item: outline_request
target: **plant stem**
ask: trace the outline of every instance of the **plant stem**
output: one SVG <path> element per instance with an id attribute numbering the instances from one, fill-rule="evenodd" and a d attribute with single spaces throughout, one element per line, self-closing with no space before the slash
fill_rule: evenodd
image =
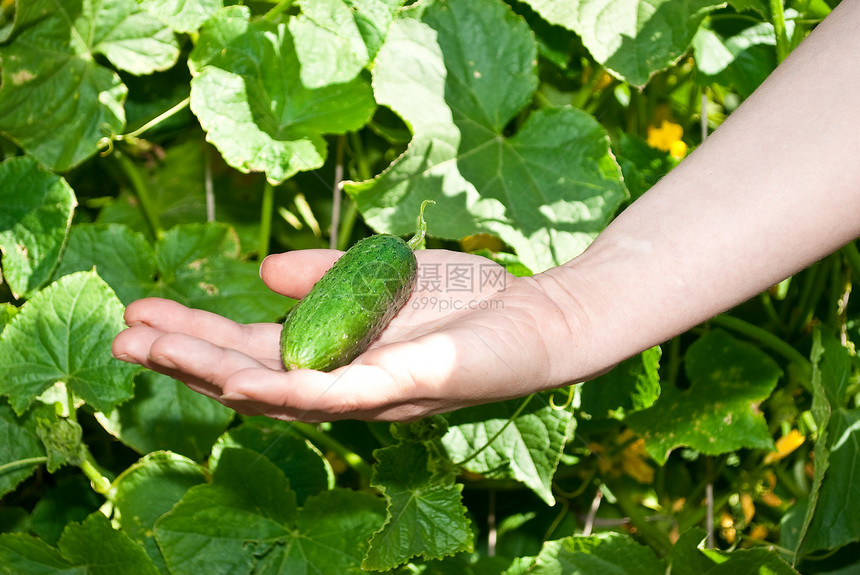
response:
<path id="1" fill-rule="evenodd" d="M 668 535 L 650 521 L 646 514 L 643 510 L 631 497 L 630 491 L 621 486 L 608 485 L 611 492 L 616 496 L 616 504 L 624 515 L 628 517 L 633 525 L 636 527 L 637 532 L 647 544 L 654 548 L 658 555 L 663 556 L 667 554 L 673 547 Z"/>
<path id="2" fill-rule="evenodd" d="M 356 204 L 353 202 L 346 203 L 344 211 L 341 218 L 340 228 L 338 231 L 337 249 L 346 250 L 349 246 L 350 241 L 354 225 L 357 219 L 358 212 Z"/>
<path id="3" fill-rule="evenodd" d="M 139 128 L 129 133 L 120 135 L 113 139 L 117 140 L 128 140 L 136 138 L 184 109 L 190 105 L 190 97 L 188 97 L 178 103 L 166 111 L 149 121 Z"/>
<path id="4" fill-rule="evenodd" d="M 337 138 L 336 153 L 336 159 L 334 177 L 334 183 L 332 191 L 332 199 L 333 199 L 329 245 L 330 249 L 337 249 L 339 242 L 339 234 L 340 218 L 342 199 L 343 159 L 346 136 L 342 134 Z"/>
<path id="5" fill-rule="evenodd" d="M 776 47 L 778 62 L 782 62 L 787 56 L 790 51 L 786 28 L 783 0 L 770 0 L 771 19 L 773 24 L 776 38 Z"/>
<path id="6" fill-rule="evenodd" d="M 814 316 L 816 303 L 820 295 L 827 276 L 826 269 L 830 264 L 832 258 L 828 257 L 812 265 L 802 273 L 802 280 L 796 300 L 796 304 L 790 315 L 789 333 L 794 333 L 802 329 Z"/>
<path id="7" fill-rule="evenodd" d="M 789 473 L 787 473 L 781 466 L 775 466 L 773 469 L 782 487 L 789 491 L 794 498 L 798 500 L 804 499 L 809 494 L 799 487 Z"/>
<path id="8" fill-rule="evenodd" d="M 269 252 L 271 229 L 274 206 L 274 196 L 275 188 L 270 182 L 266 181 L 263 190 L 263 195 L 260 220 L 260 229 L 258 245 L 258 258 L 260 261 L 267 256 Z"/>
<path id="9" fill-rule="evenodd" d="M 680 336 L 676 336 L 668 343 L 667 358 L 665 365 L 665 373 L 662 384 L 676 385 L 680 370 L 681 358 L 681 343 Z"/>
<path id="10" fill-rule="evenodd" d="M 111 481 L 98 470 L 88 451 L 87 456 L 85 460 L 81 463 L 79 467 L 91 482 L 93 489 L 98 493 L 103 495 L 109 493 L 111 486 Z"/>
<path id="11" fill-rule="evenodd" d="M 216 218 L 216 213 L 214 189 L 212 175 L 212 152 L 208 146 L 204 150 L 204 185 L 206 205 L 207 222 L 214 222 Z"/>
<path id="12" fill-rule="evenodd" d="M 811 364 L 809 360 L 795 348 L 780 338 L 766 330 L 735 317 L 724 314 L 711 319 L 712 324 L 731 329 L 748 337 L 757 341 L 767 347 L 778 353 L 790 361 L 797 364 L 809 373 L 811 373 Z"/>
<path id="13" fill-rule="evenodd" d="M 292 422 L 292 426 L 298 431 L 315 443 L 336 454 L 351 468 L 360 476 L 363 484 L 369 485 L 372 472 L 372 468 L 363 458 L 329 435 L 321 431 L 315 426 L 310 424 L 299 422 Z"/>
<path id="14" fill-rule="evenodd" d="M 760 296 L 760 302 L 765 313 L 768 318 L 778 330 L 784 332 L 785 330 L 785 326 L 774 305 L 773 300 L 769 292 L 765 291 Z"/>
<path id="15" fill-rule="evenodd" d="M 136 197 L 145 220 L 154 238 L 158 239 L 162 236 L 163 230 L 158 212 L 155 208 L 153 200 L 146 182 L 134 162 L 126 155 L 121 152 L 116 152 L 113 156 L 127 179 Z"/>
<path id="16" fill-rule="evenodd" d="M 67 388 L 67 404 L 68 414 L 67 416 L 70 421 L 77 423 L 76 398 L 75 394 L 71 389 Z"/>
<path id="17" fill-rule="evenodd" d="M 851 272 L 854 278 L 860 279 L 860 252 L 853 241 L 845 246 L 840 250 L 851 270 Z"/>
<path id="18" fill-rule="evenodd" d="M 18 467 L 25 467 L 31 465 L 39 465 L 47 462 L 48 458 L 44 456 L 35 457 L 13 461 L 0 465 L 0 477 L 5 473 Z"/>
<path id="19" fill-rule="evenodd" d="M 714 514 L 715 516 L 713 489 L 713 460 L 710 456 L 706 456 L 706 464 L 707 480 L 705 488 L 706 498 L 706 515 L 707 549 L 715 549 Z"/>
<path id="20" fill-rule="evenodd" d="M 699 524 L 707 519 L 707 508 L 702 506 L 698 507 L 681 521 L 678 526 L 681 533 L 684 533 L 694 526 Z M 729 501 L 731 494 L 727 493 L 714 500 L 714 514 L 725 506 Z"/>
<path id="21" fill-rule="evenodd" d="M 293 0 L 282 0 L 279 2 L 265 14 L 264 19 L 270 22 L 276 20 L 280 15 L 282 13 L 290 8 L 293 4 Z"/>

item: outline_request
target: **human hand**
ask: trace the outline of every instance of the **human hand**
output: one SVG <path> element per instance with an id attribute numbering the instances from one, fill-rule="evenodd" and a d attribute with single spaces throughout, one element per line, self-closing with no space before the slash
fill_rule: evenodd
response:
<path id="1" fill-rule="evenodd" d="M 288 420 L 319 421 L 339 419 L 408 420 L 461 407 L 512 398 L 566 383 L 559 347 L 571 342 L 570 324 L 538 278 L 515 278 L 485 257 L 443 250 L 418 250 L 419 279 L 409 300 L 369 349 L 350 364 L 327 373 L 310 370 L 285 371 L 280 357 L 278 324 L 239 324 L 213 313 L 191 309 L 170 300 L 151 298 L 132 302 L 124 315 L 129 328 L 114 338 L 113 353 L 119 359 L 138 364 L 180 380 L 193 389 L 243 413 Z M 270 289 L 290 297 L 301 298 L 341 254 L 330 250 L 304 250 L 269 256 L 261 267 L 261 276 Z"/>

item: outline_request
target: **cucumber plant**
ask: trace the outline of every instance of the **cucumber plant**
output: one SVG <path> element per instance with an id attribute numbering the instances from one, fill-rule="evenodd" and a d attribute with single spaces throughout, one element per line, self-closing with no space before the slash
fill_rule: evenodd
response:
<path id="1" fill-rule="evenodd" d="M 143 574 L 361 572 L 512 575 L 550 573 L 850 573 L 860 568 L 859 393 L 855 342 L 860 340 L 857 298 L 848 298 L 860 264 L 855 243 L 725 315 L 625 362 L 595 381 L 505 402 L 476 406 L 404 425 L 339 421 L 316 426 L 241 415 L 165 376 L 116 361 L 109 344 L 123 325 L 122 306 L 147 295 L 166 297 L 246 323 L 277 322 L 292 302 L 268 290 L 258 276 L 258 261 L 270 251 L 355 245 L 311 294 L 290 315 L 287 348 L 315 340 L 310 356 L 342 362 L 362 348 L 408 294 L 415 254 L 401 241 L 415 230 L 413 207 L 434 199 L 432 247 L 478 250 L 463 238 L 492 236 L 480 252 L 524 276 L 574 258 L 629 200 L 641 195 L 724 120 L 839 1 L 835 0 L 576 0 L 567 11 L 546 0 L 254 0 L 0 0 L 0 438 L 0 573 L 75 572 Z M 453 267 L 435 270 L 451 292 L 462 278 Z"/>

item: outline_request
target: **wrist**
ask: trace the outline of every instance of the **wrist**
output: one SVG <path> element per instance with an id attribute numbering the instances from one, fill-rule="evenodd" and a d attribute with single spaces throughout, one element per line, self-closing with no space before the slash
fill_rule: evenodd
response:
<path id="1" fill-rule="evenodd" d="M 551 358 L 555 358 L 549 376 L 553 387 L 586 381 L 606 372 L 623 359 L 614 360 L 605 352 L 609 350 L 599 342 L 611 326 L 601 324 L 598 318 L 604 315 L 598 311 L 603 305 L 592 295 L 600 292 L 593 284 L 593 279 L 583 275 L 573 262 L 535 275 L 531 278 L 548 301 L 550 309 L 556 310 L 556 321 L 551 322 L 541 333 Z"/>

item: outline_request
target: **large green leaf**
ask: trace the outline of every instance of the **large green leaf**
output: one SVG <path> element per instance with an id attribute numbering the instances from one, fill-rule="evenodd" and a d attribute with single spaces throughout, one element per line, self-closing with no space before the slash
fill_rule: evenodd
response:
<path id="1" fill-rule="evenodd" d="M 300 76 L 303 84 L 308 88 L 314 88 L 351 81 L 368 65 L 383 41 L 397 9 L 403 0 L 307 0 L 300 2 L 301 14 L 289 22 L 289 29 L 295 40 L 295 47 L 301 66 Z"/>
<path id="2" fill-rule="evenodd" d="M 154 16 L 178 32 L 190 33 L 196 31 L 206 20 L 223 7 L 223 0 L 136 0 L 141 6 Z"/>
<path id="3" fill-rule="evenodd" d="M 851 352 L 830 334 L 815 332 L 812 351 L 813 369 L 813 400 L 812 411 L 819 429 L 814 448 L 814 475 L 806 513 L 797 542 L 798 557 L 822 549 L 834 549 L 860 539 L 860 471 L 856 468 L 860 457 L 860 409 L 847 409 L 847 391 L 854 380 Z"/>
<path id="4" fill-rule="evenodd" d="M 626 413 L 647 409 L 659 398 L 660 392 L 659 364 L 662 350 L 658 347 L 654 347 L 619 364 L 609 372 L 583 384 L 580 399 L 580 409 L 593 417 L 605 417 L 609 416 L 622 417 Z"/>
<path id="5" fill-rule="evenodd" d="M 687 351 L 685 365 L 690 385 L 689 389 L 682 390 L 675 386 L 665 384 L 659 399 L 648 409 L 630 414 L 625 421 L 645 440 L 648 452 L 659 463 L 665 463 L 669 452 L 677 446 L 686 445 L 707 454 L 720 454 L 744 448 L 773 449 L 773 442 L 765 421 L 756 405 L 769 396 L 781 374 L 780 368 L 769 356 L 754 346 L 737 340 L 722 330 L 713 330 L 697 340 Z"/>
<path id="6" fill-rule="evenodd" d="M 435 463 L 425 443 L 416 441 L 405 441 L 392 446 L 376 450 L 374 454 L 378 462 L 374 469 L 372 484 L 382 491 L 388 504 L 386 523 L 373 535 L 367 555 L 362 564 L 365 569 L 378 570 L 392 569 L 414 557 L 437 559 L 463 551 L 472 550 L 473 534 L 461 499 L 462 485 L 454 483 L 450 474 L 434 469 Z"/>
<path id="7" fill-rule="evenodd" d="M 12 318 L 17 314 L 18 308 L 12 304 L 5 301 L 0 307 L 0 334 L 7 324 L 11 322 Z"/>
<path id="8" fill-rule="evenodd" d="M 249 21 L 250 12 L 246 7 L 235 6 L 222 9 L 201 28 L 199 40 L 188 59 L 192 73 L 191 106 L 207 134 L 207 139 L 216 146 L 227 163 L 243 172 L 255 171 L 264 172 L 272 183 L 279 183 L 300 171 L 316 169 L 324 164 L 326 145 L 322 135 L 359 129 L 369 120 L 375 108 L 369 82 L 361 76 L 347 82 L 308 88 L 301 82 L 301 68 L 293 38 L 286 25 L 264 19 Z"/>
<path id="9" fill-rule="evenodd" d="M 681 534 L 672 551 L 671 575 L 798 575 L 782 558 L 778 553 L 770 548 L 761 547 L 745 549 L 736 549 L 730 552 L 705 548 L 704 543 L 706 532 L 702 529 L 694 528 Z"/>
<path id="10" fill-rule="evenodd" d="M 2 265 L 5 279 L 15 297 L 26 297 L 49 280 L 58 263 L 77 202 L 73 191 L 63 178 L 43 170 L 29 157 L 14 157 L 0 163 L 0 207 L 0 250 L 3 254 Z"/>
<path id="11" fill-rule="evenodd" d="M 90 482 L 85 475 L 77 473 L 69 476 L 58 475 L 52 476 L 52 486 L 45 491 L 34 507 L 28 524 L 29 530 L 50 545 L 56 545 L 63 531 L 67 525 L 73 522 L 82 522 L 91 514 L 99 509 L 104 503 L 104 497 L 93 490 Z"/>
<path id="12" fill-rule="evenodd" d="M 80 523 L 73 523 L 67 526 L 60 539 L 57 548 L 51 547 L 39 539 L 23 534 L 0 534 L 0 573 L 11 575 L 32 574 L 73 575 L 116 575 L 120 565 L 123 575 L 157 575 L 158 571 L 140 546 L 123 533 L 112 528 L 108 519 L 98 511 Z"/>
<path id="13" fill-rule="evenodd" d="M 235 231 L 229 226 L 219 223 L 177 225 L 169 230 L 151 247 L 140 234 L 120 225 L 80 224 L 73 227 L 60 269 L 63 274 L 96 268 L 126 304 L 141 297 L 158 296 L 176 300 L 188 306 L 215 312 L 242 323 L 274 321 L 285 314 L 294 301 L 270 291 L 259 277 L 258 264 L 240 258 L 240 248 Z M 102 249 L 109 244 L 112 250 Z"/>
<path id="14" fill-rule="evenodd" d="M 524 0 L 548 22 L 562 26 L 577 33 L 596 61 L 624 80 L 636 86 L 644 86 L 652 75 L 673 65 L 687 50 L 701 22 L 708 12 L 725 5 L 724 1 L 708 0 L 571 0 L 564 2 L 552 0 Z"/>
<path id="15" fill-rule="evenodd" d="M 629 536 L 616 533 L 606 533 L 592 536 L 573 536 L 558 540 L 546 542 L 527 573 L 537 575 L 553 575 L 557 574 L 574 575 L 662 575 L 666 573 L 665 560 L 658 559 L 653 550 L 636 542 Z"/>
<path id="16" fill-rule="evenodd" d="M 161 450 L 169 450 L 188 457 L 196 461 L 203 461 L 209 454 L 214 443 L 232 421 L 235 412 L 212 399 L 192 391 L 180 382 L 154 372 L 146 371 L 139 374 L 135 382 L 134 397 L 105 414 L 97 414 L 99 421 L 106 430 L 125 444 L 143 454 Z"/>
<path id="17" fill-rule="evenodd" d="M 170 144 L 156 160 L 138 167 L 149 194 L 149 209 L 156 214 L 163 230 L 168 230 L 177 225 L 208 222 L 206 180 L 203 176 L 208 169 L 212 175 L 211 188 L 215 220 L 233 226 L 242 241 L 242 254 L 255 250 L 259 239 L 259 221 L 263 190 L 263 179 L 256 174 L 250 175 L 237 172 L 224 165 L 206 142 L 203 133 L 195 130 L 192 137 Z M 130 190 L 123 190 L 117 197 L 100 211 L 96 221 L 102 223 L 121 223 L 143 234 L 152 241 L 156 239 L 135 194 Z M 279 193 L 276 197 L 276 208 L 281 197 Z"/>
<path id="18" fill-rule="evenodd" d="M 176 506 L 156 523 L 155 535 L 171 573 L 175 575 L 271 573 L 292 574 L 319 573 L 358 573 L 360 561 L 367 546 L 366 540 L 382 521 L 382 503 L 366 493 L 337 489 L 310 497 L 302 509 L 297 508 L 295 495 L 283 473 L 265 457 L 251 450 L 229 448 L 222 453 L 211 483 L 191 488 Z"/>
<path id="19" fill-rule="evenodd" d="M 456 240 L 481 231 L 495 234 L 515 248 L 523 263 L 536 273 L 578 255 L 605 225 L 626 194 L 617 165 L 610 154 L 608 137 L 596 120 L 584 112 L 571 108 L 537 110 L 521 125 L 517 119 L 514 136 L 507 137 L 509 125 L 530 100 L 537 86 L 535 39 L 525 22 L 497 0 L 464 0 L 460 2 L 430 4 L 422 11 L 409 11 L 395 21 L 373 67 L 375 98 L 402 117 L 414 134 L 407 151 L 375 179 L 361 183 L 347 183 L 345 189 L 355 198 L 366 221 L 377 230 L 401 235 L 412 231 L 420 203 L 428 198 L 438 202 L 428 220 L 431 234 Z"/>
<path id="20" fill-rule="evenodd" d="M 58 277 L 95 268 L 100 277 L 114 290 L 118 298 L 126 305 L 149 294 L 152 289 L 153 279 L 157 273 L 155 258 L 152 248 L 143 235 L 121 225 L 79 224 L 71 228 L 68 243 L 57 271 Z"/>
<path id="21" fill-rule="evenodd" d="M 773 26 L 768 23 L 763 23 L 746 28 L 736 35 L 726 38 L 706 27 L 700 28 L 693 40 L 696 68 L 702 74 L 696 80 L 702 84 L 713 82 L 732 87 L 744 98 L 748 97 L 770 74 L 776 67 L 776 37 Z"/>
<path id="22" fill-rule="evenodd" d="M 334 475 L 326 459 L 310 442 L 297 434 L 289 423 L 262 417 L 245 418 L 242 425 L 232 428 L 220 438 L 213 448 L 208 464 L 216 466 L 222 453 L 229 448 L 243 448 L 252 450 L 264 456 L 277 466 L 289 480 L 290 488 L 296 493 L 297 503 L 302 506 L 308 497 L 334 487 Z"/>
<path id="23" fill-rule="evenodd" d="M 552 480 L 565 446 L 571 438 L 575 424 L 570 410 L 555 409 L 545 403 L 545 396 L 535 396 L 530 399 L 496 403 L 458 410 L 448 417 L 450 428 L 442 440 L 449 457 L 458 462 L 478 453 L 465 464 L 465 468 L 490 478 L 510 478 L 524 483 L 549 505 L 553 505 L 555 501 L 552 491 Z M 523 401 L 529 401 L 528 407 L 511 420 Z"/>
<path id="24" fill-rule="evenodd" d="M 146 74 L 171 67 L 177 60 L 179 49 L 173 33 L 156 19 L 145 12 L 132 0 L 33 0 L 18 3 L 14 31 L 8 43 L 0 49 L 2 80 L 0 87 L 0 130 L 41 163 L 54 170 L 63 171 L 75 166 L 97 152 L 100 139 L 122 130 L 125 120 L 122 104 L 128 91 L 116 73 L 98 63 L 97 57 L 105 57 L 116 67 L 134 74 Z"/>
<path id="25" fill-rule="evenodd" d="M 191 487 L 203 483 L 206 476 L 202 467 L 183 457 L 169 452 L 155 452 L 146 456 L 122 472 L 113 483 L 109 497 L 114 506 L 115 520 L 126 534 L 134 541 L 143 547 L 156 566 L 165 574 L 167 569 L 154 537 L 153 528 L 156 521 L 160 516 L 170 511 Z"/>
<path id="26" fill-rule="evenodd" d="M 63 384 L 79 398 L 100 411 L 106 411 L 132 396 L 132 380 L 139 367 L 115 360 L 110 354 L 113 337 L 124 328 L 123 307 L 111 289 L 93 270 L 65 276 L 39 292 L 28 301 L 0 335 L 0 394 L 6 395 L 17 414 L 22 414 L 36 397 L 59 382 Z"/>
<path id="27" fill-rule="evenodd" d="M 240 259 L 240 247 L 234 230 L 223 224 L 212 223 L 177 226 L 165 233 L 155 246 L 156 261 L 159 272 L 158 281 L 150 295 L 157 295 L 176 300 L 191 307 L 208 310 L 244 323 L 274 321 L 284 315 L 295 301 L 270 291 L 261 280 L 257 263 Z"/>

